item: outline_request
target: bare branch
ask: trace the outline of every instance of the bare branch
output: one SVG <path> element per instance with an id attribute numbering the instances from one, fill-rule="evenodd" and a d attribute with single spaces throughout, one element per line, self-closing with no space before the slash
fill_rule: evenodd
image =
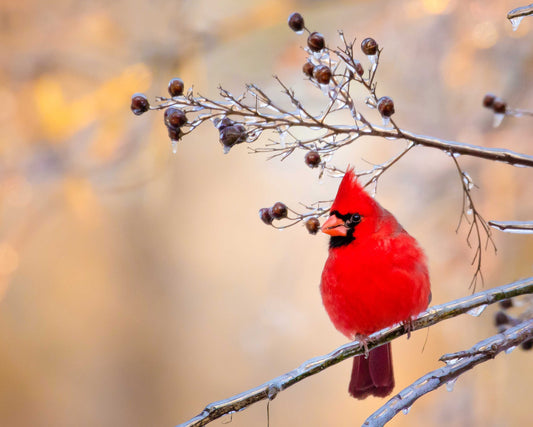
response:
<path id="1" fill-rule="evenodd" d="M 496 248 L 489 225 L 476 208 L 470 191 L 474 188 L 474 183 L 468 173 L 462 170 L 456 157 L 452 154 L 452 158 L 460 177 L 463 191 L 463 204 L 460 218 L 456 232 L 460 227 L 463 219 L 470 225 L 466 239 L 469 247 L 472 248 L 471 238 L 474 237 L 476 241 L 475 253 L 472 262 L 476 269 L 470 285 L 474 293 L 479 278 L 483 284 L 484 280 L 481 268 L 483 251 L 487 249 L 490 242 L 496 253 Z M 487 239 L 483 245 L 483 233 Z"/>
<path id="2" fill-rule="evenodd" d="M 424 395 L 440 387 L 445 384 L 450 391 L 459 376 L 479 364 L 490 360 L 503 351 L 508 352 L 521 343 L 533 336 L 533 319 L 529 319 L 500 333 L 475 344 L 470 350 L 442 356 L 441 360 L 446 362 L 446 366 L 437 369 L 423 376 L 393 397 L 388 402 L 375 412 L 365 421 L 364 426 L 382 426 L 393 418 L 400 411 L 408 411 L 415 401 Z"/>
<path id="3" fill-rule="evenodd" d="M 533 222 L 507 221 L 489 221 L 488 225 L 499 230 L 511 233 L 518 233 L 529 234 L 533 233 Z"/>
<path id="4" fill-rule="evenodd" d="M 320 356 L 307 361 L 297 368 L 259 386 L 226 399 L 209 404 L 199 415 L 183 423 L 179 427 L 203 426 L 227 414 L 242 410 L 254 403 L 267 399 L 272 400 L 279 392 L 348 358 L 365 352 L 365 347 L 359 340 L 344 345 L 324 356 Z M 411 331 L 421 329 L 478 308 L 478 310 L 490 304 L 519 295 L 533 293 L 533 277 L 491 289 L 437 306 L 431 307 L 412 321 Z M 374 333 L 367 338 L 367 348 L 371 349 L 394 339 L 407 333 L 406 328 L 402 325 L 396 325 Z"/>

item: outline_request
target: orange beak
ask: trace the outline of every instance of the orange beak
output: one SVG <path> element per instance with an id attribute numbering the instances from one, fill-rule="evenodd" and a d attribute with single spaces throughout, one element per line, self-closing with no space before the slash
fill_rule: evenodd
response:
<path id="1" fill-rule="evenodd" d="M 321 230 L 322 232 L 331 236 L 346 236 L 349 229 L 345 226 L 345 222 L 341 219 L 337 218 L 335 215 L 331 215 L 323 225 L 322 224 Z"/>

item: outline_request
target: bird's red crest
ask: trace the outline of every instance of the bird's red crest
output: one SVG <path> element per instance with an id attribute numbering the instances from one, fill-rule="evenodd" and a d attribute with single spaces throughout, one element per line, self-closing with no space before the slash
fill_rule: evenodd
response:
<path id="1" fill-rule="evenodd" d="M 359 183 L 355 174 L 353 167 L 349 167 L 342 180 L 340 185 L 334 202 L 331 207 L 331 211 L 338 211 L 340 214 L 353 213 L 357 212 L 362 213 L 362 212 L 369 213 L 374 210 L 379 206 L 375 200 L 367 193 Z"/>

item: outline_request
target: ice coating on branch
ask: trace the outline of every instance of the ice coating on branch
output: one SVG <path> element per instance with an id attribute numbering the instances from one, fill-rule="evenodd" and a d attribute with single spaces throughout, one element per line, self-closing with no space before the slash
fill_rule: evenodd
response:
<path id="1" fill-rule="evenodd" d="M 505 351 L 506 354 L 510 354 L 516 347 L 517 346 L 512 346 L 508 348 Z"/>
<path id="2" fill-rule="evenodd" d="M 456 364 L 459 360 L 459 358 L 451 358 L 446 360 L 446 364 L 450 366 L 451 365 L 452 365 Z"/>
<path id="3" fill-rule="evenodd" d="M 463 172 L 463 181 L 468 190 L 472 190 L 474 186 L 474 183 L 471 177 L 467 172 Z"/>

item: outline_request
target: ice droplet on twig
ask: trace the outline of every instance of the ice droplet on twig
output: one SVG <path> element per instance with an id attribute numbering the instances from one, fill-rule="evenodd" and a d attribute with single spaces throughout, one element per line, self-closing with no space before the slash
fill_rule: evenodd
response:
<path id="1" fill-rule="evenodd" d="M 382 119 L 383 125 L 384 127 L 388 127 L 390 125 L 390 121 L 391 121 L 390 117 L 383 116 Z"/>
<path id="2" fill-rule="evenodd" d="M 367 54 L 368 58 L 373 66 L 373 69 L 377 62 L 378 55 L 377 53 L 372 55 L 368 55 Z"/>
<path id="3" fill-rule="evenodd" d="M 505 351 L 506 354 L 510 354 L 516 347 L 517 346 L 512 346 L 508 348 Z"/>
<path id="4" fill-rule="evenodd" d="M 329 84 L 320 84 L 320 87 L 324 95 L 329 96 Z"/>
<path id="5" fill-rule="evenodd" d="M 519 25 L 523 19 L 525 17 L 523 16 L 518 16 L 510 19 L 513 31 L 515 31 L 518 29 Z"/>
<path id="6" fill-rule="evenodd" d="M 455 378 L 447 382 L 446 383 L 446 389 L 448 392 L 452 392 L 454 388 L 454 386 L 457 380 L 457 378 Z"/>
<path id="7" fill-rule="evenodd" d="M 471 309 L 472 310 L 467 311 L 467 315 L 468 314 L 475 317 L 479 317 L 487 307 L 487 304 L 482 304 L 484 305 L 481 305 Z"/>
<path id="8" fill-rule="evenodd" d="M 175 154 L 177 153 L 177 149 L 178 141 L 174 140 L 171 140 L 171 145 L 172 153 Z"/>
<path id="9" fill-rule="evenodd" d="M 410 412 L 411 408 L 411 407 L 412 406 L 408 407 L 402 409 L 402 413 L 406 415 Z"/>
<path id="10" fill-rule="evenodd" d="M 299 35 L 303 34 L 304 30 L 302 29 L 303 30 L 295 31 L 295 33 Z"/>
<path id="11" fill-rule="evenodd" d="M 493 127 L 495 128 L 499 126 L 502 122 L 505 115 L 504 113 L 494 113 L 493 120 Z"/>
<path id="12" fill-rule="evenodd" d="M 224 154 L 228 154 L 230 152 L 231 148 L 230 146 L 225 146 L 224 144 L 223 149 Z"/>
<path id="13" fill-rule="evenodd" d="M 279 143 L 283 149 L 284 148 L 286 147 L 286 139 L 287 133 L 285 130 L 281 130 L 280 132 L 279 130 Z"/>

